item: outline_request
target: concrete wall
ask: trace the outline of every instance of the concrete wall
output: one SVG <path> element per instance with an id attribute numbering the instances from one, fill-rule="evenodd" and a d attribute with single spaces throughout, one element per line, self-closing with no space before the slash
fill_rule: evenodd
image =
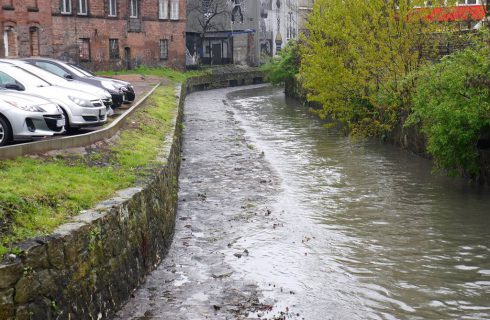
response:
<path id="1" fill-rule="evenodd" d="M 260 71 L 250 70 L 231 74 L 224 72 L 208 76 L 190 79 L 183 85 L 180 97 L 178 116 L 174 122 L 174 131 L 172 136 L 167 137 L 167 141 L 173 141 L 165 148 L 166 164 L 155 170 L 153 177 L 132 188 L 122 190 L 113 198 L 101 203 L 94 208 L 83 212 L 68 223 L 57 228 L 54 233 L 46 237 L 34 239 L 18 244 L 23 253 L 5 257 L 0 264 L 0 319 L 99 319 L 109 317 L 130 297 L 131 293 L 144 279 L 145 275 L 156 267 L 164 257 L 171 243 L 175 224 L 182 132 L 183 107 L 187 88 L 191 91 L 259 82 L 263 79 Z"/>

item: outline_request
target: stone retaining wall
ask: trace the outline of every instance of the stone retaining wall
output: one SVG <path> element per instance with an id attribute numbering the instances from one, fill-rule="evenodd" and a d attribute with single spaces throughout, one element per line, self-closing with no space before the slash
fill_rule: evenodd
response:
<path id="1" fill-rule="evenodd" d="M 187 92 L 190 93 L 196 91 L 215 89 L 229 87 L 262 83 L 264 78 L 263 72 L 254 68 L 248 68 L 245 70 L 238 70 L 230 72 L 213 72 L 213 74 L 197 77 L 188 79 L 186 86 Z"/>
<path id="2" fill-rule="evenodd" d="M 262 82 L 262 73 L 255 70 L 245 72 L 223 73 L 189 79 L 181 88 L 178 112 L 174 125 L 175 131 L 166 139 L 171 142 L 163 152 L 167 161 L 165 165 L 158 169 L 151 179 L 140 185 L 118 192 L 114 198 L 101 203 L 94 208 L 83 212 L 68 223 L 60 226 L 51 236 L 29 240 L 18 245 L 22 252 L 19 256 L 6 257 L 0 264 L 0 319 L 101 319 L 109 317 L 130 297 L 131 293 L 144 279 L 145 275 L 156 267 L 165 255 L 171 243 L 175 224 L 182 134 L 183 107 L 187 90 L 191 91 Z"/>
<path id="3" fill-rule="evenodd" d="M 94 208 L 83 212 L 68 223 L 60 226 L 51 236 L 29 240 L 18 245 L 22 251 L 21 255 L 7 257 L 0 264 L 0 319 L 101 319 L 113 314 L 129 297 L 131 293 L 143 280 L 146 274 L 157 266 L 166 253 L 171 243 L 175 221 L 180 161 L 183 108 L 186 93 L 184 88 L 180 96 L 178 115 L 175 120 L 175 131 L 166 139 L 171 142 L 164 151 L 166 164 L 157 169 L 152 178 L 138 186 L 120 191 L 114 198 L 101 203 Z"/>

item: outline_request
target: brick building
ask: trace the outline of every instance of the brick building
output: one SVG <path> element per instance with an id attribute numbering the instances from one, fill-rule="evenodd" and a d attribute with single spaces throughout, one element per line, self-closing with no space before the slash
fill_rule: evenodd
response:
<path id="1" fill-rule="evenodd" d="M 3 29 L 3 37 L 0 37 L 0 57 L 8 57 L 47 56 L 80 63 L 97 70 L 106 69 L 124 69 L 141 65 L 154 66 L 166 66 L 178 68 L 185 68 L 185 50 L 186 0 L 2 0 L 0 11 L 0 22 Z"/>

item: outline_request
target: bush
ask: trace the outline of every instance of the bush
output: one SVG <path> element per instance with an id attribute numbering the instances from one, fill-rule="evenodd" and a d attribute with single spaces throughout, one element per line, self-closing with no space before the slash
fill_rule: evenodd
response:
<path id="1" fill-rule="evenodd" d="M 428 138 L 427 150 L 434 157 L 436 168 L 448 170 L 449 174 L 454 175 L 459 172 L 464 171 L 474 176 L 478 175 L 480 166 L 477 143 L 481 135 L 490 129 L 490 64 L 488 47 L 475 48 L 470 48 L 453 54 L 442 59 L 440 63 L 424 68 L 416 75 L 418 79 L 416 89 L 413 96 L 413 113 L 409 116 L 406 125 L 421 123 L 423 132 Z"/>
<path id="2" fill-rule="evenodd" d="M 262 70 L 266 71 L 267 76 L 267 80 L 274 84 L 279 84 L 283 83 L 288 79 L 294 78 L 299 71 L 299 61 L 300 61 L 297 42 L 291 41 L 280 51 L 278 56 L 273 58 L 268 62 L 262 66 Z"/>

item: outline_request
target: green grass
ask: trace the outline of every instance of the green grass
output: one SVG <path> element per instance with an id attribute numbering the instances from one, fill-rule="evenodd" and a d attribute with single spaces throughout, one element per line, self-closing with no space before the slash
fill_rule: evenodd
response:
<path id="1" fill-rule="evenodd" d="M 157 156 L 165 142 L 165 137 L 172 129 L 171 122 L 177 111 L 177 100 L 175 96 L 175 83 L 165 86 L 159 87 L 138 111 L 132 115 L 127 128 L 122 131 L 119 138 L 113 145 L 90 150 L 87 154 L 35 158 L 21 157 L 14 160 L 0 161 L 0 235 L 0 256 L 9 252 L 16 252 L 15 243 L 29 238 L 48 234 L 82 210 L 91 208 L 97 203 L 112 196 L 118 190 L 134 185 L 135 181 L 148 173 L 148 169 L 157 163 Z"/>
<path id="2" fill-rule="evenodd" d="M 184 73 L 168 68 L 154 68 L 142 66 L 131 70 L 111 71 L 105 71 L 97 72 L 98 75 L 105 76 L 112 76 L 126 74 L 139 74 L 149 76 L 153 76 L 164 77 L 172 80 L 176 82 L 182 82 L 186 79 L 190 77 L 202 75 L 206 74 L 209 71 L 188 71 Z"/>

